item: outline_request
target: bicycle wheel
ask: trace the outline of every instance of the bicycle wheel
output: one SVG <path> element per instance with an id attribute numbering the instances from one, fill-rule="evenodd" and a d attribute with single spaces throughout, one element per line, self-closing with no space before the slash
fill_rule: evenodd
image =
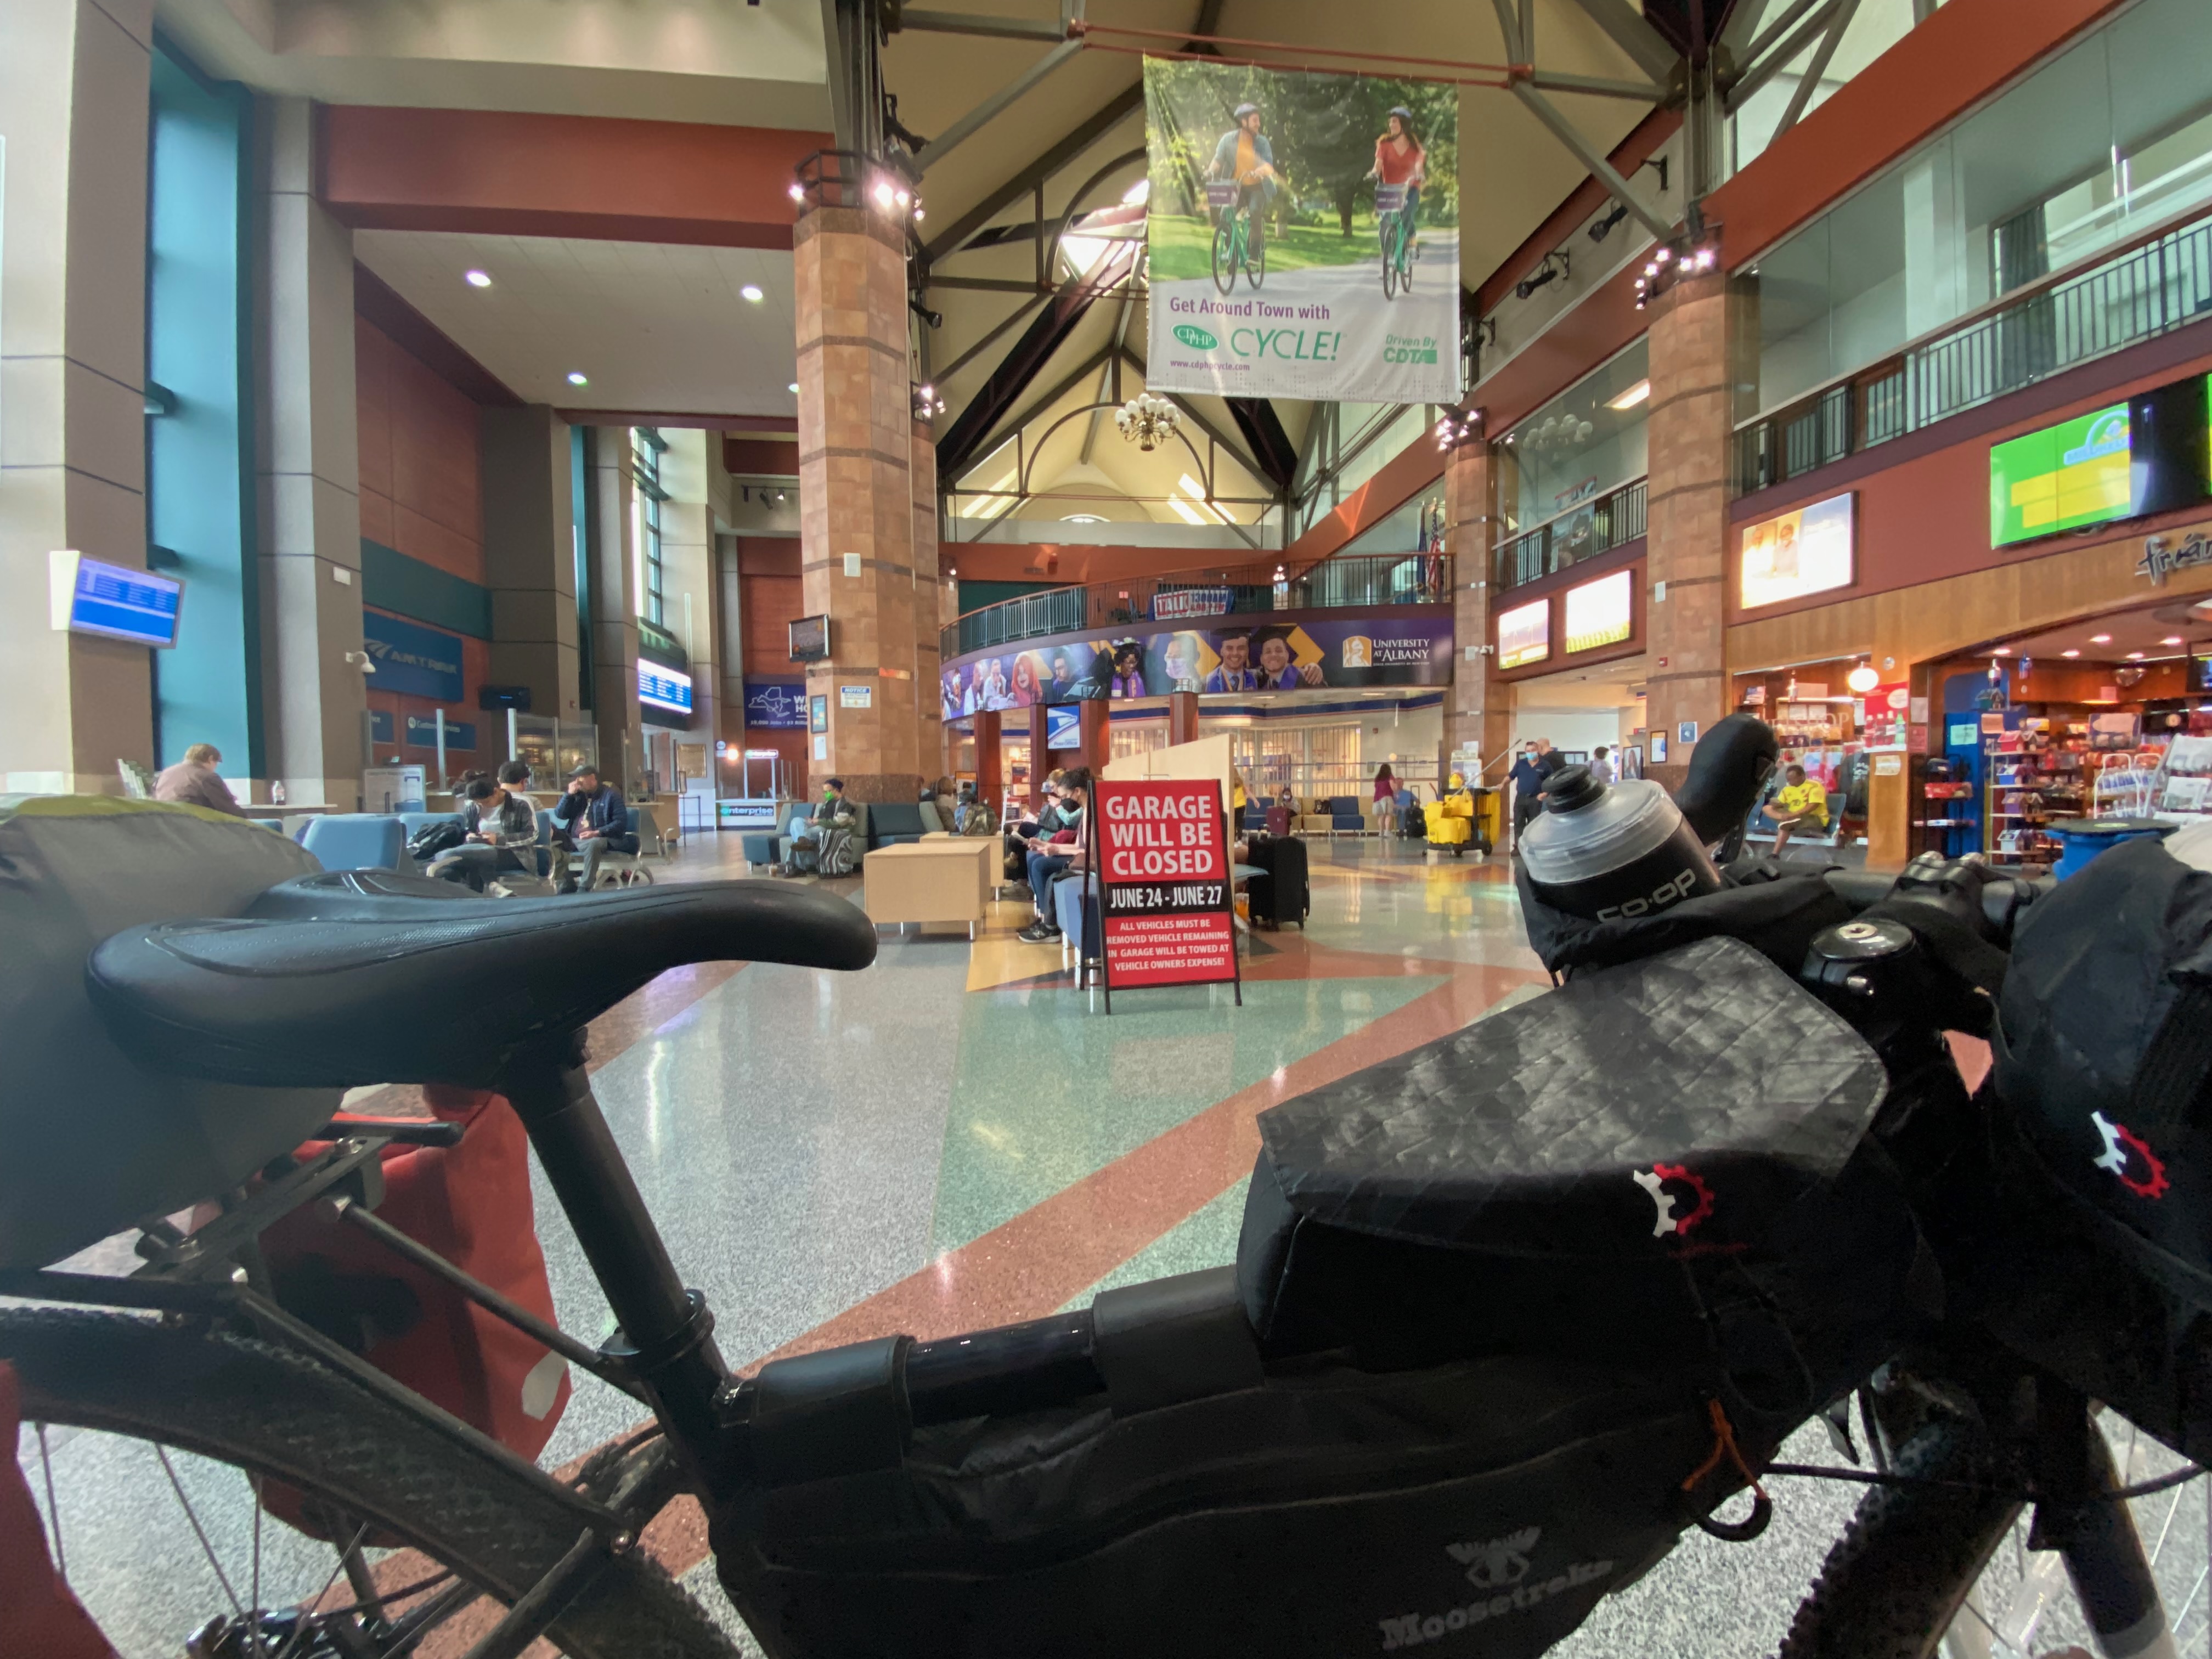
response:
<path id="1" fill-rule="evenodd" d="M 1266 274 L 1266 242 L 1264 232 L 1255 222 L 1251 228 L 1245 267 L 1247 279 L 1251 288 L 1256 289 L 1261 287 Z"/>
<path id="2" fill-rule="evenodd" d="M 1831 1552 L 1779 1650 L 1782 1659 L 2005 1659 L 2094 1646 L 2058 1555 L 2029 1552 L 2023 1506 L 2005 1494 L 2023 1484 L 2026 1471 L 1976 1425 L 1938 1418 L 1911 1436 L 1892 1462 L 1896 1472 L 1960 1482 L 1961 1489 L 1874 1488 Z M 2131 1504 L 2136 1522 L 2156 1541 L 2148 1553 L 2154 1572 L 2168 1535 L 2201 1536 L 2202 1526 L 2174 1527 L 2187 1488 L 2182 1486 Z M 2179 1466 L 2179 1460 L 2150 1455 L 2151 1443 L 2129 1428 L 2130 1442 L 2114 1462 L 2130 1482 Z M 2187 1588 L 2186 1563 L 2174 1589 Z"/>
<path id="3" fill-rule="evenodd" d="M 1236 277 L 1235 246 L 1233 231 L 1237 217 L 1231 214 L 1217 228 L 1212 243 L 1212 276 L 1218 292 L 1226 295 L 1233 289 Z"/>
<path id="4" fill-rule="evenodd" d="M 1382 286 L 1387 301 L 1395 297 L 1397 274 L 1395 262 L 1386 234 L 1383 246 L 1382 262 Z"/>
<path id="5" fill-rule="evenodd" d="M 20 1374 L 27 1435 L 27 1473 L 57 1537 L 62 1571 L 121 1652 L 171 1655 L 213 1614 L 229 1629 L 198 1650 L 224 1655 L 375 1655 L 468 1646 L 575 1544 L 584 1528 L 551 1478 L 527 1478 L 304 1356 L 253 1339 L 127 1315 L 33 1308 L 0 1311 L 0 1357 Z M 552 1626 L 549 1638 L 574 1659 L 734 1659 L 739 1650 L 641 1549 L 611 1559 Z M 138 1541 L 159 1535 L 145 1521 L 161 1514 L 135 1480 L 169 1487 L 173 1541 L 206 1563 L 206 1599 L 185 1620 L 179 1574 L 148 1579 Z M 337 1517 L 348 1547 L 312 1542 L 260 1512 L 251 1481 L 266 1477 L 293 1486 L 325 1517 Z M 99 1433 L 67 1436 L 50 1460 L 46 1425 Z M 326 1636 L 314 1626 L 340 1618 L 355 1628 Z M 144 1627 L 147 1620 L 185 1622 L 188 1628 Z M 149 1587 L 163 1598 L 149 1611 Z"/>

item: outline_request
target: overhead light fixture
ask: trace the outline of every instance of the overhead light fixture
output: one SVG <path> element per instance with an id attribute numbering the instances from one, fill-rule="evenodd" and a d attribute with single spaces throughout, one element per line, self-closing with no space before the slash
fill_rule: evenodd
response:
<path id="1" fill-rule="evenodd" d="M 1607 403 L 1607 407 L 1617 411 L 1626 410 L 1647 401 L 1650 394 L 1650 381 L 1647 377 L 1626 389 Z"/>
<path id="2" fill-rule="evenodd" d="M 2007 656 L 2012 654 L 2012 647 L 1996 647 L 1992 654 L 1998 656 Z"/>
<path id="3" fill-rule="evenodd" d="M 1616 204 L 1610 213 L 1598 219 L 1590 225 L 1588 231 L 1589 239 L 1594 244 L 1601 243 L 1614 228 L 1627 216 L 1628 209 L 1625 204 Z"/>
<path id="4" fill-rule="evenodd" d="M 2185 643 L 2184 639 L 2180 636 L 2167 636 L 2161 639 L 2160 642 L 2163 647 L 2178 647 Z"/>
<path id="5" fill-rule="evenodd" d="M 801 184 L 794 181 L 788 188 L 788 194 L 793 202 L 803 204 L 805 198 L 805 188 Z"/>
<path id="6" fill-rule="evenodd" d="M 479 289 L 489 289 L 492 284 L 492 280 L 487 272 L 480 269 L 471 269 L 465 273 L 465 279 L 469 285 Z"/>
<path id="7" fill-rule="evenodd" d="M 587 384 L 587 377 L 580 372 L 570 371 L 565 378 L 571 386 L 581 386 Z"/>
<path id="8" fill-rule="evenodd" d="M 1115 425 L 1125 441 L 1136 443 L 1141 451 L 1149 453 L 1174 437 L 1180 422 L 1180 410 L 1170 400 L 1146 392 L 1132 398 L 1115 411 Z"/>
<path id="9" fill-rule="evenodd" d="M 764 292 L 759 286 L 753 284 L 746 284 L 740 289 L 741 297 L 750 302 L 759 303 L 764 299 Z"/>
<path id="10" fill-rule="evenodd" d="M 1526 301 L 1544 286 L 1571 275 L 1571 260 L 1564 250 L 1556 250 L 1545 256 L 1543 263 L 1536 271 L 1516 283 L 1515 291 L 1518 298 Z"/>
<path id="11" fill-rule="evenodd" d="M 2063 659 L 2078 659 L 2081 654 L 2079 649 L 2065 649 L 2059 653 Z"/>
<path id="12" fill-rule="evenodd" d="M 2101 633 L 2090 636 L 2090 643 L 2103 645 L 2112 643 L 2112 636 L 2107 633 Z"/>
<path id="13" fill-rule="evenodd" d="M 946 405 L 942 398 L 936 393 L 933 386 L 922 385 L 913 390 L 913 414 L 916 420 L 928 420 L 945 412 Z"/>
<path id="14" fill-rule="evenodd" d="M 787 390 L 790 394 L 797 395 L 800 389 L 798 382 L 789 383 Z"/>
<path id="15" fill-rule="evenodd" d="M 2137 662 L 2143 659 L 2146 653 L 2138 651 L 2127 653 L 2127 660 L 2133 662 Z"/>
<path id="16" fill-rule="evenodd" d="M 1879 673 L 1867 662 L 1863 660 L 1846 673 L 1845 683 L 1849 690 L 1862 696 L 1874 690 L 1880 683 Z"/>

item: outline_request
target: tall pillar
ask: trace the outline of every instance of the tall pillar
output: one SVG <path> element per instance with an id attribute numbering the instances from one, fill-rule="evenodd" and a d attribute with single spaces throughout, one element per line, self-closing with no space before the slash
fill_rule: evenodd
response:
<path id="1" fill-rule="evenodd" d="M 936 461 L 933 431 L 929 421 L 918 416 L 913 420 L 909 459 L 912 515 L 911 546 L 917 753 L 922 775 L 930 781 L 949 770 L 939 689 L 941 661 L 940 583 L 938 575 L 938 511 Z"/>
<path id="2" fill-rule="evenodd" d="M 0 24 L 0 132 L 6 143 L 4 295 L 0 295 L 0 353 L 6 378 L 0 413 L 0 656 L 8 665 L 8 717 L 0 725 L 0 768 L 9 793 L 118 792 L 118 758 L 153 763 L 151 653 L 145 648 L 50 628 L 49 553 L 70 549 L 116 565 L 143 568 L 146 550 L 143 425 L 146 185 L 152 0 L 101 6 L 84 0 L 11 7 Z M 226 755 L 227 769 L 247 758 Z"/>
<path id="3" fill-rule="evenodd" d="M 1498 678 L 1492 631 L 1493 566 L 1498 472 L 1504 461 L 1485 440 L 1462 438 L 1448 453 L 1444 478 L 1445 545 L 1452 559 L 1455 659 L 1452 685 L 1444 707 L 1439 777 L 1443 777 L 1451 753 L 1469 746 L 1479 748 L 1486 771 L 1495 782 L 1510 745 L 1510 687 Z"/>
<path id="4" fill-rule="evenodd" d="M 974 716 L 974 737 L 978 797 L 987 802 L 994 815 L 1000 812 L 1003 796 L 1003 763 L 1001 750 L 1001 716 L 998 711 L 980 711 Z"/>
<path id="5" fill-rule="evenodd" d="M 1169 744 L 1174 745 L 1196 741 L 1199 734 L 1199 696 L 1194 691 L 1171 691 L 1168 697 Z"/>
<path id="6" fill-rule="evenodd" d="M 660 483 L 672 497 L 661 505 L 661 532 L 665 627 L 683 642 L 693 682 L 694 710 L 689 728 L 677 737 L 678 744 L 706 744 L 710 757 L 720 700 L 720 649 L 713 619 L 714 605 L 714 524 L 708 477 L 719 457 L 719 439 L 709 448 L 708 434 L 698 428 L 675 428 L 663 434 L 670 447 L 662 456 Z"/>
<path id="7" fill-rule="evenodd" d="M 865 803 L 915 800 L 921 779 L 917 702 L 912 380 L 908 363 L 904 212 L 870 206 L 857 178 L 823 179 L 808 190 L 794 229 L 803 594 L 807 611 L 830 617 L 830 659 L 807 667 L 808 693 L 830 699 L 829 767 L 845 778 L 848 794 Z M 844 687 L 866 688 L 847 705 Z"/>
<path id="8" fill-rule="evenodd" d="M 1107 700 L 1093 698 L 1079 702 L 1081 744 L 1078 759 L 1070 763 L 1088 767 L 1095 775 L 1100 775 L 1111 758 L 1110 706 Z"/>
<path id="9" fill-rule="evenodd" d="M 547 405 L 485 409 L 479 416 L 486 574 L 493 600 L 493 636 L 489 655 L 490 682 L 528 687 L 532 713 L 574 722 L 580 715 L 580 703 L 570 428 Z"/>
<path id="10" fill-rule="evenodd" d="M 744 610 L 738 536 L 719 533 L 715 538 L 717 662 L 720 678 L 720 695 L 717 705 L 717 725 L 709 736 L 727 746 L 727 752 L 716 762 L 715 785 L 717 795 L 735 794 L 735 783 L 741 773 L 746 716 L 743 678 L 744 667 Z"/>
<path id="11" fill-rule="evenodd" d="M 284 782 L 289 802 L 351 809 L 358 804 L 367 706 L 363 652 L 352 235 L 314 200 L 313 107 L 307 99 L 264 100 L 257 124 L 265 140 L 265 267 L 258 307 L 264 386 L 260 402 L 261 618 L 264 704 L 272 780 Z"/>
<path id="12" fill-rule="evenodd" d="M 600 427 L 591 428 L 589 437 L 591 535 L 588 541 L 594 718 L 601 774 L 628 793 L 635 787 L 645 761 L 637 694 L 638 639 L 632 502 L 635 494 L 628 428 Z"/>
<path id="13" fill-rule="evenodd" d="M 1668 738 L 1668 763 L 1650 773 L 1672 789 L 1682 781 L 1692 746 L 1679 741 L 1683 723 L 1693 722 L 1700 733 L 1728 712 L 1724 636 L 1732 415 L 1737 356 L 1747 349 L 1738 312 L 1750 302 L 1718 273 L 1681 280 L 1650 304 L 1649 337 L 1650 374 L 1648 537 L 1648 722 Z"/>

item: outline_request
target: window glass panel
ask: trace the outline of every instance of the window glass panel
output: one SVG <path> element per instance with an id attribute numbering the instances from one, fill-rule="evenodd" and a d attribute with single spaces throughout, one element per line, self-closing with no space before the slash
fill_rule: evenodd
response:
<path id="1" fill-rule="evenodd" d="M 1533 527 L 1644 474 L 1647 470 L 1649 361 L 1646 342 L 1641 339 L 1514 428 L 1502 441 L 1501 455 L 1509 459 L 1501 475 L 1500 499 L 1509 534 Z"/>

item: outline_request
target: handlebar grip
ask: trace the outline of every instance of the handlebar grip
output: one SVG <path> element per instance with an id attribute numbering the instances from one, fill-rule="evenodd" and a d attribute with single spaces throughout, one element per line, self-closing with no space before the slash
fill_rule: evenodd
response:
<path id="1" fill-rule="evenodd" d="M 1870 908 L 1889 894 L 1894 884 L 1894 878 L 1890 875 L 1861 870 L 1836 869 L 1825 872 L 1824 878 L 1832 890 L 1856 912 Z"/>

